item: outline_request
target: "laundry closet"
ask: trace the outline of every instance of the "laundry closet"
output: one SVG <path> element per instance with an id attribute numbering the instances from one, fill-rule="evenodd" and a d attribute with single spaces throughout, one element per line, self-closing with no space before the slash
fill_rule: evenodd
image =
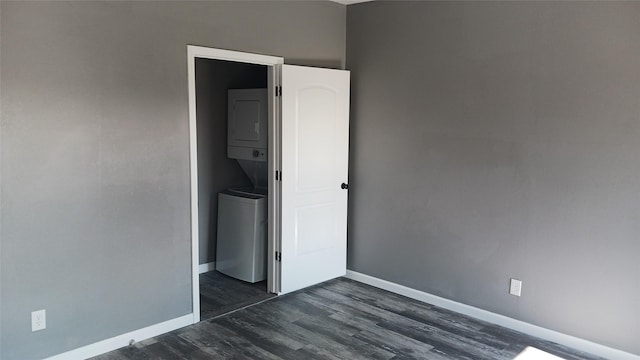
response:
<path id="1" fill-rule="evenodd" d="M 187 45 L 189 92 L 189 108 L 191 195 L 191 243 L 194 322 L 259 302 L 271 296 L 285 294 L 346 274 L 346 235 L 348 188 L 349 88 L 349 71 L 285 64 L 282 57 Z"/>
<path id="2" fill-rule="evenodd" d="M 266 288 L 267 224 L 268 155 L 267 66 L 210 59 L 196 59 L 196 92 L 197 132 L 200 280 L 202 319 L 262 300 L 270 296 Z"/>

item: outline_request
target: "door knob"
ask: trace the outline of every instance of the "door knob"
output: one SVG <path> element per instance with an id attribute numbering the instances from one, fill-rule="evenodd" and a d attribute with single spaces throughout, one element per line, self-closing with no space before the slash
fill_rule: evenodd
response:
<path id="1" fill-rule="evenodd" d="M 341 185 L 341 189 L 348 189 L 349 187 L 349 185 L 345 183 L 342 183 Z"/>

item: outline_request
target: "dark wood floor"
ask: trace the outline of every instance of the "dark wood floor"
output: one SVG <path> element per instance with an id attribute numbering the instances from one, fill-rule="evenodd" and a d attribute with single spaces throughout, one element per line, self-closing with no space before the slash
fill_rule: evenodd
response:
<path id="1" fill-rule="evenodd" d="M 201 320 L 206 320 L 232 311 L 249 305 L 258 303 L 264 300 L 276 296 L 267 292 L 267 288 L 266 281 L 259 282 L 254 284 L 235 279 L 215 271 L 211 271 L 200 275 L 200 291 L 201 313 Z"/>
<path id="2" fill-rule="evenodd" d="M 346 279 L 340 278 L 294 293 L 278 297 L 254 306 L 174 331 L 95 358 L 100 360 L 145 359 L 376 359 L 461 359 L 512 360 L 529 345 L 568 360 L 599 358 L 575 351 L 563 346 L 535 338 L 497 326 Z"/>

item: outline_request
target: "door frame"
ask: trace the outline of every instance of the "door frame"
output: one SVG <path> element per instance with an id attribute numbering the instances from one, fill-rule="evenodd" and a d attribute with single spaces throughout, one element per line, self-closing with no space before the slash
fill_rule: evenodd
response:
<path id="1" fill-rule="evenodd" d="M 199 226 L 198 181 L 197 134 L 196 91 L 195 80 L 196 82 L 195 65 L 196 58 L 201 58 L 264 65 L 268 67 L 268 203 L 268 235 L 267 258 L 267 291 L 275 293 L 279 293 L 280 275 L 280 266 L 275 260 L 275 254 L 280 248 L 280 183 L 275 180 L 275 174 L 280 168 L 280 104 L 276 99 L 275 88 L 280 85 L 280 69 L 285 59 L 280 57 L 190 45 L 187 45 L 188 100 L 189 106 L 190 186 L 191 218 L 191 254 L 193 323 L 200 322 L 199 251 Z"/>

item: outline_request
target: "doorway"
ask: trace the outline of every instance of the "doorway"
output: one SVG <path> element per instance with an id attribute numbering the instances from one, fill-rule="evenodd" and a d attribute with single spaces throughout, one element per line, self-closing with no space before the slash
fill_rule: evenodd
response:
<path id="1" fill-rule="evenodd" d="M 278 140 L 275 117 L 276 106 L 273 94 L 276 66 L 284 61 L 280 58 L 200 47 L 188 46 L 190 130 L 192 225 L 193 310 L 194 323 L 273 297 L 277 291 L 276 267 L 270 254 L 274 253 L 278 245 L 274 243 L 278 211 L 276 211 L 278 189 L 268 175 L 276 168 Z M 263 134 L 265 142 L 259 148 L 231 147 L 231 134 L 228 130 L 230 98 L 239 96 L 242 104 L 246 95 L 255 97 L 258 93 L 262 98 L 260 115 L 262 121 L 235 138 L 246 139 L 248 131 Z M 235 239 L 243 238 L 246 243 L 237 247 Z M 257 109 L 251 106 L 240 113 Z M 247 250 L 249 244 L 255 248 Z"/>
<path id="2" fill-rule="evenodd" d="M 346 232 L 348 195 L 349 71 L 290 65 L 284 65 L 284 58 L 193 46 L 187 46 L 188 63 L 191 199 L 192 291 L 194 323 L 200 321 L 200 233 L 198 167 L 198 120 L 196 94 L 196 59 L 209 59 L 263 66 L 267 74 L 266 102 L 267 106 L 267 148 L 264 154 L 260 151 L 250 151 L 255 156 L 266 157 L 267 177 L 267 234 L 266 263 L 267 292 L 283 295 L 346 274 Z M 244 131 L 251 133 L 252 126 L 247 126 Z"/>

